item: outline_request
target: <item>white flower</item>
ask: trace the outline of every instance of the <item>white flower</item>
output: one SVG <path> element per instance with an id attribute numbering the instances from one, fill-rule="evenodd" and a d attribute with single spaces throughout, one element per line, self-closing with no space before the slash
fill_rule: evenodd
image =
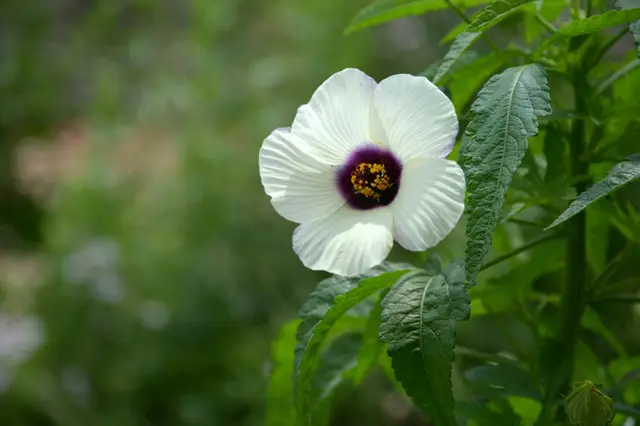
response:
<path id="1" fill-rule="evenodd" d="M 464 210 L 465 178 L 458 164 L 445 158 L 452 150 L 458 131 L 458 122 L 452 102 L 426 78 L 403 74 L 392 76 L 378 83 L 358 69 L 346 69 L 333 75 L 317 89 L 308 103 L 300 107 L 290 128 L 275 129 L 264 141 L 259 156 L 261 181 L 276 211 L 287 220 L 300 224 L 293 234 L 293 249 L 306 267 L 346 276 L 357 275 L 385 260 L 395 241 L 408 250 L 421 251 L 436 245 L 454 228 Z"/>

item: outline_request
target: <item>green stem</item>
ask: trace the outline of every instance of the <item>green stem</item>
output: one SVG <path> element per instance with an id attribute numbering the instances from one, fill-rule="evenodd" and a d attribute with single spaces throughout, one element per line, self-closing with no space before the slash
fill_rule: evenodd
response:
<path id="1" fill-rule="evenodd" d="M 554 34 L 557 30 L 557 29 L 553 24 L 548 21 L 539 13 L 538 12 L 535 16 L 535 17 L 538 23 L 540 23 L 550 34 Z"/>
<path id="2" fill-rule="evenodd" d="M 607 303 L 621 303 L 640 304 L 640 296 L 630 295 L 620 295 L 616 296 L 612 296 L 598 300 L 593 301 L 592 304 Z"/>
<path id="3" fill-rule="evenodd" d="M 609 87 L 616 81 L 640 65 L 640 59 L 636 59 L 629 63 L 619 70 L 614 73 L 608 78 L 598 86 L 595 92 L 595 96 L 597 96 L 603 92 Z"/>
<path id="4" fill-rule="evenodd" d="M 491 267 L 532 248 L 540 244 L 562 237 L 562 234 L 552 233 L 531 241 L 503 255 L 497 257 L 485 263 L 478 271 L 483 271 Z"/>
<path id="5" fill-rule="evenodd" d="M 493 362 L 503 364 L 519 365 L 519 361 L 511 358 L 509 358 L 496 354 L 481 352 L 474 349 L 469 348 L 456 345 L 454 351 L 456 356 L 464 356 L 475 359 L 489 362 Z"/>
<path id="6" fill-rule="evenodd" d="M 555 372 L 560 376 L 553 380 L 548 381 L 545 388 L 545 402 L 536 424 L 542 426 L 554 418 L 553 411 L 562 394 L 569 389 L 572 378 L 576 342 L 579 336 L 581 319 L 586 303 L 587 262 L 586 255 L 586 217 L 583 211 L 569 220 L 567 224 L 566 267 L 566 277 L 560 309 L 560 319 L 558 341 L 561 349 L 556 352 L 557 359 L 556 365 L 563 366 Z M 585 161 L 583 155 L 586 148 L 586 121 L 575 119 L 572 124 L 570 143 L 571 171 L 572 176 L 579 176 L 588 175 L 589 162 Z M 582 113 L 587 111 L 585 95 L 588 91 L 585 72 L 578 72 L 575 76 L 574 89 L 576 110 Z M 588 186 L 588 181 L 582 180 L 575 184 L 575 189 L 578 194 L 583 192 Z"/>

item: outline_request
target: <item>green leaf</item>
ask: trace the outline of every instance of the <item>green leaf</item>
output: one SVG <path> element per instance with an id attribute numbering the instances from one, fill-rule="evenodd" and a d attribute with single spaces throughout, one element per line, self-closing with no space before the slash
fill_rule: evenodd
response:
<path id="1" fill-rule="evenodd" d="M 581 322 L 582 326 L 596 333 L 606 340 L 609 344 L 616 352 L 618 356 L 625 358 L 628 356 L 623 344 L 620 340 L 602 321 L 599 314 L 591 307 L 587 306 L 582 317 Z"/>
<path id="2" fill-rule="evenodd" d="M 471 286 L 475 284 L 475 277 L 492 242 L 493 235 L 500 217 L 508 186 L 527 149 L 528 139 L 538 133 L 537 116 L 550 115 L 551 109 L 546 73 L 537 63 L 523 66 L 510 68 L 490 79 L 481 90 L 471 108 L 471 120 L 463 136 L 460 152 L 460 160 L 466 176 L 469 194 L 468 205 L 469 216 L 466 231 L 467 236 L 466 257 L 467 278 Z"/>
<path id="3" fill-rule="evenodd" d="M 299 421 L 303 423 L 307 420 L 305 416 L 310 412 L 311 402 L 311 384 L 318 367 L 321 348 L 330 331 L 340 319 L 344 315 L 360 303 L 379 291 L 389 287 L 401 277 L 406 274 L 408 270 L 387 272 L 380 275 L 362 280 L 358 286 L 334 297 L 332 304 L 323 317 L 311 330 L 307 345 L 296 356 L 300 356 L 299 373 L 297 377 L 296 396 L 296 403 Z"/>
<path id="4" fill-rule="evenodd" d="M 510 14 L 516 11 L 518 8 L 536 0 L 495 0 L 488 6 L 471 22 L 467 28 L 467 32 L 483 32 Z"/>
<path id="5" fill-rule="evenodd" d="M 328 400 L 340 384 L 352 377 L 357 363 L 358 355 L 362 340 L 362 335 L 359 333 L 348 333 L 342 335 L 335 339 L 327 349 L 322 353 L 316 375 L 313 380 L 313 399 L 316 404 L 320 403 L 324 400 Z"/>
<path id="6" fill-rule="evenodd" d="M 382 273 L 390 271 L 409 269 L 414 268 L 411 264 L 385 262 L 368 271 L 361 276 L 348 278 L 339 276 L 333 276 L 321 281 L 310 295 L 301 308 L 299 312 L 299 316 L 301 320 L 297 333 L 298 344 L 296 346 L 296 355 L 294 371 L 296 375 L 299 370 L 299 365 L 314 328 L 322 319 L 331 306 L 336 296 L 344 294 L 357 287 L 360 282 L 365 278 L 375 276 Z M 364 303 L 360 303 L 348 312 L 346 315 L 357 318 L 366 318 L 373 306 L 368 300 Z"/>
<path id="7" fill-rule="evenodd" d="M 347 34 L 369 27 L 387 22 L 396 19 L 412 15 L 419 15 L 427 12 L 440 10 L 448 8 L 448 3 L 444 0 L 377 0 L 358 12 L 351 22 L 346 31 Z M 473 7 L 484 4 L 489 3 L 489 0 L 453 0 L 452 2 L 457 6 L 463 8 Z"/>
<path id="8" fill-rule="evenodd" d="M 362 344 L 358 352 L 357 363 L 353 376 L 354 383 L 359 386 L 370 370 L 377 364 L 379 355 L 383 352 L 385 345 L 377 339 L 380 326 L 380 318 L 382 310 L 381 302 L 386 293 L 383 292 L 375 308 L 371 311 L 366 324 L 362 340 Z"/>
<path id="9" fill-rule="evenodd" d="M 294 349 L 297 341 L 296 336 L 296 331 L 300 322 L 297 318 L 283 326 L 277 340 L 272 346 L 272 363 L 267 394 L 267 403 L 266 426 L 295 426 L 295 412 L 293 402 L 293 384 L 292 379 L 294 363 Z"/>
<path id="10" fill-rule="evenodd" d="M 557 181 L 560 179 L 565 180 L 566 172 L 567 169 L 565 159 L 566 145 L 564 137 L 564 132 L 556 125 L 551 124 L 546 128 L 544 138 L 544 152 L 547 164 L 544 177 L 545 183 L 549 184 Z"/>
<path id="11" fill-rule="evenodd" d="M 595 184 L 577 197 L 561 215 L 549 226 L 545 230 L 552 228 L 566 221 L 587 207 L 592 203 L 640 177 L 640 154 L 633 154 L 624 161 L 617 164 L 613 167 L 605 178 Z"/>
<path id="12" fill-rule="evenodd" d="M 575 20 L 566 26 L 561 28 L 544 42 L 540 46 L 535 53 L 539 54 L 552 44 L 577 36 L 597 32 L 613 26 L 624 24 L 640 19 L 640 8 L 617 10 L 611 10 L 601 14 L 592 16 L 586 19 L 579 20 Z"/>
<path id="13" fill-rule="evenodd" d="M 464 32 L 457 37 L 456 38 L 450 47 L 449 50 L 443 59 L 433 79 L 434 84 L 438 85 L 445 75 L 447 75 L 452 68 L 461 58 L 465 52 L 476 40 L 481 34 L 477 32 L 475 33 Z"/>
<path id="14" fill-rule="evenodd" d="M 394 285 L 383 301 L 380 332 L 380 340 L 388 342 L 388 353 L 391 357 L 396 378 L 401 382 L 406 392 L 420 409 L 438 426 L 457 426 L 454 416 L 454 402 L 451 387 L 451 367 L 455 338 L 456 321 L 467 319 L 470 311 L 469 298 L 464 289 L 464 271 L 458 267 L 459 271 L 451 270 L 447 278 L 441 275 L 430 276 L 424 271 L 416 271 L 406 275 Z"/>
<path id="15" fill-rule="evenodd" d="M 464 111 L 468 109 L 467 105 L 473 98 L 481 87 L 491 76 L 502 68 L 504 64 L 503 59 L 503 55 L 493 52 L 481 56 L 472 63 L 459 70 L 454 71 L 450 74 L 452 82 L 448 85 L 451 92 L 451 100 L 459 111 Z"/>
<path id="16" fill-rule="evenodd" d="M 638 57 L 640 57 L 640 20 L 629 22 L 629 28 L 634 38 L 637 47 Z M 617 0 L 616 7 L 620 9 L 629 9 L 640 8 L 640 1 L 636 0 Z"/>
<path id="17" fill-rule="evenodd" d="M 464 376 L 474 391 L 479 395 L 490 397 L 499 397 L 520 396 L 532 399 L 538 401 L 542 401 L 543 397 L 539 388 L 528 373 L 514 366 L 502 364 L 497 366 L 491 365 L 484 365 L 475 367 L 468 370 L 464 373 Z"/>

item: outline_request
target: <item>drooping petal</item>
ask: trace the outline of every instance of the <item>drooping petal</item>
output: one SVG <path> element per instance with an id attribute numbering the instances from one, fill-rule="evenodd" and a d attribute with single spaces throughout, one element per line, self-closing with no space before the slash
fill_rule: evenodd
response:
<path id="1" fill-rule="evenodd" d="M 463 171 L 456 162 L 439 158 L 418 157 L 413 159 L 406 164 L 403 173 L 403 181 L 395 200 L 390 206 L 394 216 L 394 222 L 395 240 L 407 250 L 416 251 L 421 251 L 434 246 L 442 240 L 455 226 L 464 211 L 465 181 Z"/>
<path id="2" fill-rule="evenodd" d="M 357 211 L 345 206 L 333 214 L 320 220 L 300 225 L 295 231 L 293 237 L 293 248 L 305 266 L 313 270 L 323 270 L 332 273 L 345 276 L 352 276 L 362 273 L 370 268 L 379 264 L 387 257 L 393 245 L 393 236 L 392 232 L 393 220 L 391 212 L 388 208 L 381 208 L 365 211 Z"/>
<path id="3" fill-rule="evenodd" d="M 452 150 L 458 131 L 458 122 L 454 106 L 447 96 L 425 77 L 418 77 L 405 74 L 399 74 L 387 78 L 379 83 L 374 95 L 374 103 L 376 111 L 387 138 L 386 144 L 406 163 L 413 158 L 421 156 L 432 157 L 446 157 Z"/>
<path id="4" fill-rule="evenodd" d="M 335 179 L 335 173 L 331 167 L 318 161 L 309 153 L 303 150 L 305 144 L 297 139 L 288 129 L 277 129 L 265 139 L 259 153 L 259 167 L 261 180 L 266 193 L 271 197 L 272 204 L 277 212 L 286 219 L 298 223 L 302 223 L 316 220 L 334 213 L 345 203 L 336 186 Z"/>
<path id="5" fill-rule="evenodd" d="M 375 81 L 358 69 L 346 69 L 332 75 L 315 91 L 309 102 L 299 108 L 292 125 L 292 132 L 308 143 L 313 154 L 322 161 L 328 164 L 339 165 L 355 147 L 371 141 L 370 117 L 373 106 L 373 94 L 377 85 Z"/>

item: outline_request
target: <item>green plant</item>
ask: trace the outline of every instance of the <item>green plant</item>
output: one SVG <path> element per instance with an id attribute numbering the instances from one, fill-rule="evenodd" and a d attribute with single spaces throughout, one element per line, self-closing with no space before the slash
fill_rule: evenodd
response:
<path id="1" fill-rule="evenodd" d="M 637 43 L 640 36 L 640 2 L 620 0 L 610 11 L 604 1 L 524 0 L 377 0 L 360 12 L 346 31 L 350 33 L 400 17 L 451 8 L 465 21 L 444 38 L 453 41 L 444 58 L 427 69 L 424 75 L 449 91 L 461 119 L 458 158 L 467 179 L 466 250 L 444 265 L 434 249 L 422 267 L 388 262 L 358 278 L 333 277 L 321 282 L 300 311 L 299 318 L 286 325 L 274 348 L 267 425 L 320 425 L 329 421 L 331 396 L 341 383 L 361 384 L 365 375 L 379 365 L 404 391 L 425 416 L 437 426 L 523 424 L 610 424 L 609 415 L 595 419 L 575 407 L 566 412 L 565 400 L 574 381 L 604 378 L 605 388 L 596 394 L 610 397 L 619 422 L 625 416 L 639 419 L 638 396 L 629 391 L 628 375 L 634 375 L 634 359 L 599 315 L 611 303 L 635 304 L 640 283 L 632 264 L 640 252 L 640 221 L 638 217 L 638 186 L 627 185 L 640 177 L 640 159 L 637 135 L 640 118 L 640 61 L 636 47 L 619 59 L 610 53 L 613 46 L 630 32 Z M 496 324 L 508 343 L 504 354 L 488 353 L 455 345 L 457 324 L 470 318 L 488 316 L 501 321 L 510 316 L 526 330 L 529 343 L 514 340 L 508 324 Z M 513 20 L 521 24 L 523 39 L 506 44 L 493 41 L 492 31 Z M 463 383 L 453 387 L 451 372 L 454 354 L 477 361 L 465 366 Z M 517 235 L 529 240 L 502 254 L 492 250 L 493 240 Z M 605 341 L 613 354 L 595 356 L 592 342 Z M 474 50 L 481 39 L 491 51 L 482 55 Z M 490 3 L 471 16 L 468 8 Z M 570 102 L 563 102 L 568 91 Z"/>

